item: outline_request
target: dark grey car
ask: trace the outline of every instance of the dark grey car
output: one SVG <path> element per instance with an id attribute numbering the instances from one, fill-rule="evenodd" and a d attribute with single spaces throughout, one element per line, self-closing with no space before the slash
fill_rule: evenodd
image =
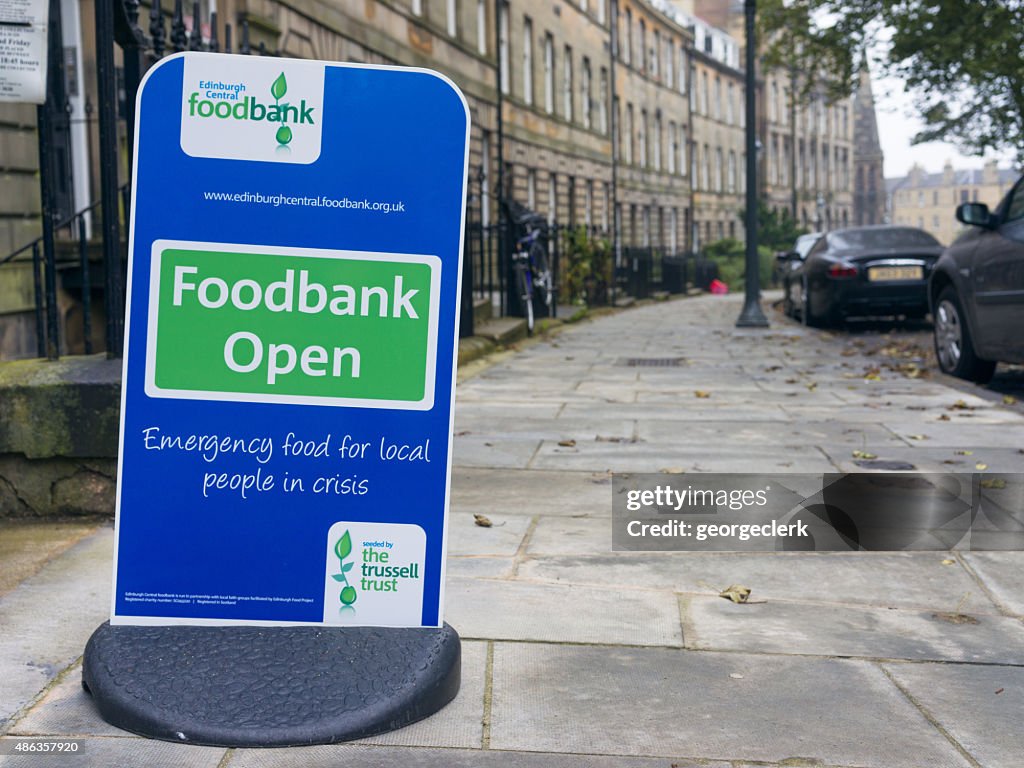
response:
<path id="1" fill-rule="evenodd" d="M 940 367 L 945 373 L 984 384 L 993 376 L 997 362 L 1024 363 L 1024 177 L 1022 177 L 993 213 L 982 203 L 964 203 L 956 209 L 957 220 L 969 226 L 943 254 L 934 269 L 929 286 L 929 295 L 934 321 L 935 347 Z"/>

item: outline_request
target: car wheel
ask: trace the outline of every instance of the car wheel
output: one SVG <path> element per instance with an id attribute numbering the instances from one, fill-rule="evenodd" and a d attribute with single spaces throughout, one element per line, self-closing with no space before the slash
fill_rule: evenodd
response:
<path id="1" fill-rule="evenodd" d="M 821 328 L 824 324 L 823 319 L 813 313 L 810 308 L 810 295 L 808 283 L 805 279 L 802 283 L 801 321 L 805 326 L 813 328 Z"/>
<path id="2" fill-rule="evenodd" d="M 791 296 L 791 284 L 787 279 L 784 283 L 784 288 L 783 311 L 786 317 L 794 318 L 796 314 L 794 303 Z"/>
<path id="3" fill-rule="evenodd" d="M 940 294 L 936 304 L 934 319 L 934 339 L 936 355 L 942 371 L 953 376 L 983 384 L 988 382 L 994 374 L 996 362 L 983 360 L 977 356 L 959 297 L 952 286 L 947 286 Z"/>

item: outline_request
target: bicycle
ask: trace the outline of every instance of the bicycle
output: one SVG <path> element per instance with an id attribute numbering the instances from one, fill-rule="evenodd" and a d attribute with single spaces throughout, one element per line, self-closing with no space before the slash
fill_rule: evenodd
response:
<path id="1" fill-rule="evenodd" d="M 517 290 L 526 317 L 528 334 L 532 335 L 535 325 L 535 302 L 544 309 L 545 314 L 548 314 L 553 300 L 553 276 L 548 260 L 548 255 L 540 227 L 534 226 L 526 235 L 518 239 L 512 258 Z"/>

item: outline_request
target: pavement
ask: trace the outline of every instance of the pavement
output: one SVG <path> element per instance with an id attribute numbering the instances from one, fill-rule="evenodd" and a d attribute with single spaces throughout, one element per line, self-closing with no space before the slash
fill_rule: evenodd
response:
<path id="1" fill-rule="evenodd" d="M 560 333 L 463 368 L 456 414 L 446 617 L 463 637 L 463 683 L 457 699 L 435 716 L 403 729 L 352 744 L 268 750 L 197 747 L 144 740 L 103 723 L 80 685 L 80 655 L 89 634 L 109 613 L 112 531 L 109 524 L 3 523 L 0 539 L 0 747 L 27 736 L 83 738 L 81 754 L 59 758 L 0 755 L 0 765 L 253 767 L 418 766 L 561 768 L 733 768 L 815 766 L 834 768 L 1024 767 L 1024 552 L 821 553 L 611 553 L 611 472 L 821 472 L 858 469 L 854 450 L 934 471 L 1024 471 L 1024 409 L 1004 392 L 1021 382 L 1013 371 L 994 389 L 963 384 L 931 372 L 922 358 L 922 332 L 811 332 L 769 310 L 771 330 L 736 330 L 740 298 L 706 296 L 649 305 L 566 327 Z M 717 594 L 731 583 L 752 588 L 750 603 L 736 605 Z M 492 527 L 477 526 L 473 514 L 489 517 Z"/>

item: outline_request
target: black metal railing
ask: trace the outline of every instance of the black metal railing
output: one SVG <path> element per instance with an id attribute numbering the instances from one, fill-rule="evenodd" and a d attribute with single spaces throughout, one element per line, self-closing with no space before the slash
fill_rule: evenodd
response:
<path id="1" fill-rule="evenodd" d="M 64 87 L 65 64 L 60 45 L 49 45 L 47 102 L 37 110 L 40 166 L 41 236 L 0 259 L 0 265 L 32 260 L 36 353 L 51 360 L 70 352 L 90 354 L 97 345 L 93 337 L 94 293 L 101 293 L 105 327 L 104 344 L 108 356 L 119 357 L 123 349 L 124 317 L 124 269 L 130 213 L 130 188 L 119 181 L 131 176 L 137 91 L 147 68 L 168 54 L 184 51 L 232 52 L 233 30 L 231 23 L 219 23 L 216 12 L 209 13 L 209 36 L 204 38 L 200 2 L 193 2 L 187 17 L 184 0 L 176 0 L 168 13 L 160 0 L 149 3 L 147 34 L 139 25 L 140 5 L 138 0 L 95 2 L 97 96 L 96 119 L 99 126 L 99 199 L 71 216 L 61 218 L 55 196 L 60 168 L 53 167 L 53 133 L 61 129 L 59 116 L 69 111 Z M 239 14 L 238 54 L 273 55 L 262 40 L 253 50 L 247 15 Z M 50 0 L 51 28 L 60 32 L 60 2 Z M 73 313 L 81 311 L 81 345 L 70 326 Z M 115 47 L 121 49 L 122 69 L 115 68 Z M 121 157 L 127 157 L 128 168 L 122 168 Z M 61 317 L 61 306 L 71 306 Z"/>

